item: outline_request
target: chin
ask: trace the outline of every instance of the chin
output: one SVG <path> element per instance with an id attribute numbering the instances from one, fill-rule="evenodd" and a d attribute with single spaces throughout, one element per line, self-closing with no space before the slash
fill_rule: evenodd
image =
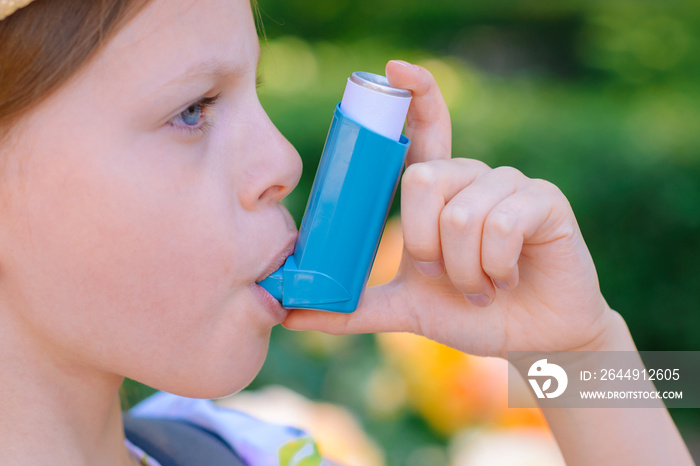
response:
<path id="1" fill-rule="evenodd" d="M 189 380 L 179 380 L 174 383 L 168 383 L 155 385 L 151 385 L 153 388 L 180 396 L 192 398 L 212 399 L 221 398 L 231 395 L 238 392 L 248 386 L 256 376 L 259 370 L 244 374 L 240 372 L 219 375 L 215 377 L 205 377 L 189 376 L 183 373 L 180 376 Z"/>
<path id="2" fill-rule="evenodd" d="M 245 352 L 231 359 L 222 358 L 218 361 L 204 363 L 190 371 L 183 367 L 178 374 L 168 374 L 166 383 L 153 385 L 154 388 L 181 396 L 193 398 L 202 398 L 209 399 L 222 398 L 238 392 L 248 386 L 258 374 L 265 360 L 267 349 L 267 345 L 262 352 Z"/>

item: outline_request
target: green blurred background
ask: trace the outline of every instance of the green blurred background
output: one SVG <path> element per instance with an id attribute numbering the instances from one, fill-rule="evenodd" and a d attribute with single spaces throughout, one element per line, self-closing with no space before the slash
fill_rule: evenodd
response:
<path id="1" fill-rule="evenodd" d="M 273 121 L 301 154 L 305 167 L 301 182 L 286 204 L 300 223 L 335 104 L 340 100 L 346 78 L 356 69 L 383 74 L 385 62 L 394 57 L 421 64 L 433 72 L 452 113 L 454 156 L 476 158 L 492 166 L 511 165 L 532 177 L 548 179 L 558 185 L 569 199 L 596 264 L 603 293 L 612 307 L 624 316 L 640 350 L 700 350 L 700 96 L 700 2 L 680 1 L 545 1 L 501 0 L 481 3 L 456 0 L 259 0 L 260 18 L 264 26 L 261 101 Z M 382 445 L 389 465 L 445 464 L 447 439 L 434 431 L 409 407 L 385 416 L 374 413 L 367 399 L 371 373 L 382 361 L 373 336 L 329 337 L 308 332 L 294 333 L 276 327 L 267 363 L 251 388 L 280 383 L 309 397 L 346 405 L 362 420 L 366 431 Z M 700 425 L 699 410 L 676 410 L 672 412 L 688 442 L 694 444 Z M 147 392 L 128 384 L 127 394 L 132 402 Z M 433 455 L 415 456 L 418 449 Z"/>

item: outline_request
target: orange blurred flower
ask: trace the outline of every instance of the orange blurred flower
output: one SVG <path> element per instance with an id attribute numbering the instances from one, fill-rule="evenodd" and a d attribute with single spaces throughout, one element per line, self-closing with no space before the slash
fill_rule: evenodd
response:
<path id="1" fill-rule="evenodd" d="M 376 286 L 390 281 L 395 275 L 398 270 L 403 249 L 403 238 L 400 220 L 397 216 L 388 220 L 384 230 L 368 282 L 368 286 Z"/>
<path id="2" fill-rule="evenodd" d="M 408 403 L 436 430 L 445 435 L 450 435 L 466 427 L 481 424 L 504 427 L 519 426 L 529 426 L 546 427 L 546 423 L 540 411 L 536 408 L 508 409 L 508 364 L 506 360 L 468 355 L 420 336 L 402 333 L 377 334 L 378 344 L 389 365 L 398 370 L 405 380 Z"/>

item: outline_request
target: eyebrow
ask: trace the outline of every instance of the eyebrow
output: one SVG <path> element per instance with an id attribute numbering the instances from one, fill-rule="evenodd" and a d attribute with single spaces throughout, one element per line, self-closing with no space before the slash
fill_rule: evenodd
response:
<path id="1" fill-rule="evenodd" d="M 165 83 L 163 87 L 186 85 L 201 79 L 211 77 L 222 78 L 241 75 L 247 67 L 239 67 L 231 66 L 231 62 L 215 59 L 209 59 L 205 61 L 198 63 L 188 68 L 180 75 L 169 82 Z M 260 48 L 258 47 L 256 67 L 256 80 L 258 79 L 261 60 L 262 57 Z"/>

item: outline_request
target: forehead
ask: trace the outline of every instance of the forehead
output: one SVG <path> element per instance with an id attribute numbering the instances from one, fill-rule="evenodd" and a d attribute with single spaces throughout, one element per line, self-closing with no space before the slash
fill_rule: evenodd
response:
<path id="1" fill-rule="evenodd" d="M 117 83 L 119 87 L 131 86 L 144 92 L 150 92 L 200 65 L 215 63 L 220 67 L 242 72 L 250 68 L 255 69 L 259 50 L 258 41 L 249 0 L 154 0 L 118 32 L 95 61 L 93 68 L 105 79 L 100 85 L 108 85 L 110 81 Z M 125 79 L 113 79 L 121 76 Z"/>

